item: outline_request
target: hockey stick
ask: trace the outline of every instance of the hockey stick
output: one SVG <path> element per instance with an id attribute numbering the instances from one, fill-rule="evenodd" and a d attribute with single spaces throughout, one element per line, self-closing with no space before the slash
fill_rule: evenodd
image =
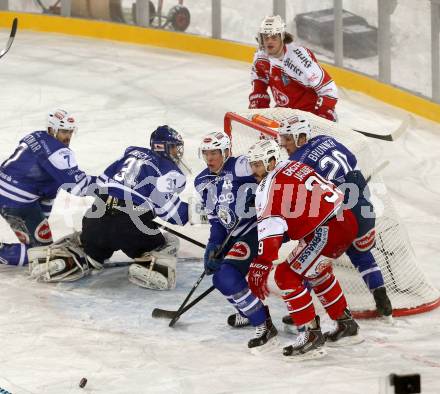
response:
<path id="1" fill-rule="evenodd" d="M 10 35 L 7 43 L 5 49 L 3 49 L 0 53 L 0 59 L 8 52 L 11 47 L 15 37 L 18 25 L 18 19 L 16 18 L 14 18 L 11 29 Z"/>
<path id="2" fill-rule="evenodd" d="M 181 233 L 174 230 L 166 226 L 155 221 L 153 221 L 157 226 L 191 243 L 202 248 L 202 249 L 206 249 L 206 245 Z"/>
<path id="3" fill-rule="evenodd" d="M 127 267 L 132 264 L 136 262 L 135 260 L 130 260 L 132 261 L 110 261 L 103 264 L 103 268 L 116 268 Z M 178 263 L 195 262 L 201 262 L 202 260 L 201 258 L 191 257 L 179 257 L 178 259 Z"/>
<path id="4" fill-rule="evenodd" d="M 184 300 L 180 306 L 177 311 L 170 311 L 159 308 L 155 308 L 152 312 L 152 317 L 167 317 L 173 315 L 172 319 L 169 324 L 170 327 L 173 327 L 182 314 L 184 313 L 207 295 L 214 290 L 214 286 L 213 286 L 200 295 L 190 304 L 185 308 L 190 298 L 197 288 L 205 276 L 207 272 L 203 271 Z M 215 257 L 219 257 L 223 251 L 226 245 L 232 237 L 232 234 L 241 222 L 240 218 L 231 230 L 226 238 L 221 245 L 218 251 L 216 252 Z"/>
<path id="5" fill-rule="evenodd" d="M 161 318 L 174 319 L 177 315 L 178 311 L 172 310 L 168 310 L 157 308 L 155 308 L 152 313 L 152 317 L 157 318 Z M 211 286 L 192 301 L 181 310 L 179 316 L 183 314 L 204 298 L 216 288 L 213 286 Z"/>
<path id="6" fill-rule="evenodd" d="M 409 115 L 407 118 L 402 121 L 398 128 L 394 130 L 391 134 L 383 135 L 368 132 L 356 129 L 351 129 L 354 131 L 358 133 L 362 134 L 367 137 L 381 140 L 390 141 L 396 141 L 404 132 L 407 128 L 410 122 L 411 118 Z"/>

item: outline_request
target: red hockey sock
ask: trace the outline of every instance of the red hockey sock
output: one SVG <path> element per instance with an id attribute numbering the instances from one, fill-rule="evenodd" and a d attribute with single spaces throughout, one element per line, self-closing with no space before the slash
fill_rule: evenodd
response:
<path id="1" fill-rule="evenodd" d="M 340 285 L 338 281 L 333 274 L 326 272 L 322 277 L 311 280 L 310 282 L 316 295 L 326 310 L 329 316 L 334 320 L 341 316 L 347 306 L 347 302 Z"/>
<path id="2" fill-rule="evenodd" d="M 295 325 L 299 326 L 310 322 L 316 315 L 311 295 L 307 288 L 304 286 L 302 277 L 290 269 L 287 263 L 282 263 L 276 267 L 274 279 L 277 285 L 283 293 L 282 297 L 286 304 L 290 315 Z"/>

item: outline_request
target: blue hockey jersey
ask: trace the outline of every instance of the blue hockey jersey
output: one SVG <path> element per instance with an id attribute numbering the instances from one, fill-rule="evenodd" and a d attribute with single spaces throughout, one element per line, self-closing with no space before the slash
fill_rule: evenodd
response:
<path id="1" fill-rule="evenodd" d="M 339 185 L 345 182 L 345 176 L 348 172 L 357 168 L 357 160 L 353 153 L 342 144 L 330 136 L 322 135 L 318 135 L 296 150 L 289 158 L 291 160 L 299 161 L 310 166 L 319 174 L 325 178 Z"/>
<path id="2" fill-rule="evenodd" d="M 121 158 L 110 165 L 98 178 L 97 183 L 103 192 L 120 200 L 131 201 L 134 206 L 141 206 L 146 209 L 150 209 L 160 218 L 172 224 L 185 225 L 188 220 L 188 204 L 180 200 L 179 195 L 184 189 L 186 184 L 186 177 L 174 162 L 163 157 L 148 148 L 129 146 Z"/>
<path id="3" fill-rule="evenodd" d="M 85 195 L 90 184 L 95 182 L 96 177 L 88 176 L 78 168 L 73 151 L 45 131 L 35 131 L 22 139 L 14 153 L 0 165 L 0 206 L 13 207 L 22 207 L 37 201 L 55 198 L 59 187 L 64 189 L 75 195 Z"/>
<path id="4" fill-rule="evenodd" d="M 209 222 L 211 226 L 210 232 L 209 243 L 217 244 L 221 244 L 240 218 L 243 218 L 239 225 L 232 234 L 232 236 L 244 235 L 257 225 L 256 216 L 254 207 L 249 207 L 249 202 L 255 193 L 257 185 L 246 156 L 240 156 L 236 158 L 231 157 L 227 160 L 219 174 L 211 173 L 208 168 L 202 171 L 195 179 L 194 184 L 207 213 Z"/>

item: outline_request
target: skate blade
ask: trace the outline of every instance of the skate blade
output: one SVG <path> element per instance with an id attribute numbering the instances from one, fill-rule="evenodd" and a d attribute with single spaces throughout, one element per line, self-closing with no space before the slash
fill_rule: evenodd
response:
<path id="1" fill-rule="evenodd" d="M 308 360 L 319 359 L 324 357 L 328 354 L 325 348 L 321 347 L 310 351 L 306 353 L 302 354 L 301 353 L 289 355 L 290 356 L 284 356 L 284 360 L 291 362 L 300 361 L 304 361 Z"/>
<path id="2" fill-rule="evenodd" d="M 329 340 L 327 340 L 326 345 L 329 347 L 340 347 L 354 345 L 362 343 L 365 339 L 360 333 L 356 335 L 342 338 L 337 341 L 333 342 Z"/>
<path id="3" fill-rule="evenodd" d="M 279 352 L 281 345 L 280 347 L 280 342 L 278 338 L 276 337 L 272 337 L 265 345 L 252 348 L 249 349 L 252 354 L 254 355 L 258 355 L 272 353 L 276 351 Z"/>
<path id="4" fill-rule="evenodd" d="M 298 331 L 296 326 L 295 325 L 283 324 L 284 325 L 283 330 L 285 333 L 290 334 L 298 335 Z"/>

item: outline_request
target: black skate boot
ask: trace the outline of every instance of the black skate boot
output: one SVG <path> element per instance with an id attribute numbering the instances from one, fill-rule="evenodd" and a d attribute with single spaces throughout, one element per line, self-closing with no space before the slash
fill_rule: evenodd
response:
<path id="1" fill-rule="evenodd" d="M 227 324 L 232 327 L 237 328 L 245 327 L 251 325 L 250 320 L 246 317 L 237 312 L 238 313 L 232 314 L 230 315 L 227 320 Z"/>
<path id="2" fill-rule="evenodd" d="M 278 332 L 276 328 L 273 324 L 270 315 L 268 315 L 267 320 L 260 325 L 256 327 L 255 337 L 249 340 L 248 344 L 248 348 L 255 352 L 266 351 L 270 350 L 273 347 L 268 345 L 270 341 L 270 345 L 276 345 L 278 342 L 275 337 L 277 336 Z"/>
<path id="3" fill-rule="evenodd" d="M 391 302 L 386 292 L 386 288 L 384 287 L 380 287 L 373 290 L 373 296 L 376 304 L 376 308 L 379 316 L 390 317 L 392 316 L 392 307 Z"/>
<path id="4" fill-rule="evenodd" d="M 297 335 L 298 333 L 298 327 L 294 324 L 290 315 L 285 315 L 284 317 L 283 315 L 282 321 L 284 329 L 284 332 L 291 334 Z"/>
<path id="5" fill-rule="evenodd" d="M 327 353 L 323 347 L 326 341 L 320 327 L 320 319 L 317 315 L 312 321 L 300 330 L 293 344 L 283 348 L 283 355 L 296 360 L 304 360 L 324 357 Z"/>
<path id="6" fill-rule="evenodd" d="M 356 321 L 353 318 L 350 311 L 347 309 L 345 309 L 343 317 L 335 321 L 336 325 L 335 329 L 329 332 L 325 333 L 327 341 L 329 346 L 333 347 L 356 344 L 363 342 L 364 339 L 362 337 L 359 333 L 360 328 Z"/>

